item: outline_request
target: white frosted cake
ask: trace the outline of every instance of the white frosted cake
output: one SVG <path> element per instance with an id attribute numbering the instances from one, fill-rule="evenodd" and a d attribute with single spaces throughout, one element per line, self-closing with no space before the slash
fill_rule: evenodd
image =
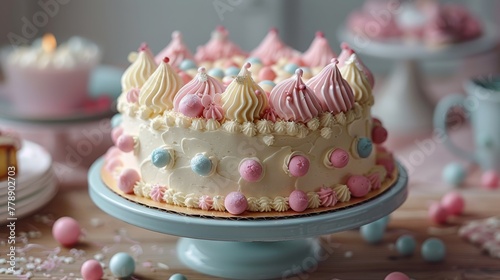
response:
<path id="1" fill-rule="evenodd" d="M 322 34 L 318 33 L 310 48 L 303 54 L 285 45 L 280 39 L 276 30 L 272 30 L 255 50 L 248 55 L 227 38 L 227 30 L 218 27 L 207 45 L 199 47 L 194 57 L 183 43 L 180 33 L 175 32 L 171 43 L 159 55 L 165 57 L 156 59 L 145 44 L 131 56 L 132 63 L 123 75 L 122 84 L 123 92 L 118 102 L 119 115 L 113 121 L 115 146 L 108 151 L 102 177 L 107 185 L 122 196 L 139 203 L 169 211 L 193 215 L 219 217 L 263 217 L 290 216 L 337 210 L 360 203 L 379 194 L 391 186 L 397 175 L 392 155 L 380 146 L 387 137 L 387 133 L 379 121 L 371 117 L 373 76 L 352 50 L 345 46 L 338 58 Z"/>

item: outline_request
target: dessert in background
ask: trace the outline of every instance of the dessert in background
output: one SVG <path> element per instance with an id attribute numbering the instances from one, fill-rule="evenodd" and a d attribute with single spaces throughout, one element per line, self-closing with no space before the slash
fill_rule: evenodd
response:
<path id="1" fill-rule="evenodd" d="M 21 140 L 17 134 L 11 131 L 3 130 L 0 129 L 0 180 L 5 180 L 9 175 L 9 168 L 15 167 L 14 174 L 18 173 L 17 167 L 18 169 L 17 153 L 21 148 Z"/>

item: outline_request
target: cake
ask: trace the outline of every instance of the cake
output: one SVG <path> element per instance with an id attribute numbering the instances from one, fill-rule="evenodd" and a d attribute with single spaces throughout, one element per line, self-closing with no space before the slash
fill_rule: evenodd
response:
<path id="1" fill-rule="evenodd" d="M 5 180 L 10 177 L 18 173 L 17 152 L 21 147 L 21 142 L 19 137 L 14 133 L 10 131 L 5 131 L 0 130 L 0 180 Z"/>
<path id="2" fill-rule="evenodd" d="M 191 55 L 178 32 L 174 33 L 171 43 L 183 57 L 182 61 L 174 57 L 165 57 L 159 61 L 145 44 L 129 57 L 133 61 L 122 77 L 122 93 L 118 101 L 118 110 L 121 114 L 115 118 L 112 137 L 115 144 L 104 157 L 102 177 L 107 186 L 120 195 L 132 201 L 171 212 L 202 216 L 228 218 L 266 218 L 303 215 L 338 210 L 361 203 L 379 195 L 393 184 L 398 175 L 392 155 L 382 145 L 388 135 L 380 121 L 371 117 L 370 110 L 374 102 L 372 94 L 373 76 L 355 53 L 345 44 L 338 58 L 321 31 L 317 33 L 308 50 L 302 53 L 286 45 L 280 38 L 277 30 L 272 29 L 257 48 L 247 54 L 229 40 L 227 29 L 218 27 L 207 45 L 199 47 L 196 54 Z"/>

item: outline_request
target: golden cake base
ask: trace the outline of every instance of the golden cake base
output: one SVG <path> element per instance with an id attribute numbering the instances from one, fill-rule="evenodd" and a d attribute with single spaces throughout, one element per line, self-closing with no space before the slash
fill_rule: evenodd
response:
<path id="1" fill-rule="evenodd" d="M 383 182 L 381 188 L 377 190 L 371 191 L 365 196 L 361 198 L 356 198 L 352 197 L 350 201 L 346 202 L 338 202 L 335 206 L 329 207 L 321 207 L 314 209 L 308 209 L 299 213 L 292 210 L 281 212 L 274 211 L 268 212 L 253 212 L 247 211 L 238 215 L 233 215 L 227 212 L 215 211 L 216 210 L 208 211 L 194 208 L 190 208 L 172 205 L 165 203 L 157 202 L 151 199 L 137 196 L 133 194 L 126 194 L 119 190 L 115 179 L 110 172 L 103 167 L 101 170 L 101 177 L 105 185 L 114 192 L 127 200 L 152 208 L 172 213 L 176 213 L 181 215 L 194 216 L 208 218 L 242 220 L 247 219 L 274 219 L 298 217 L 310 216 L 312 215 L 337 211 L 364 203 L 380 195 L 390 188 L 398 180 L 398 168 L 394 170 L 390 177 Z"/>

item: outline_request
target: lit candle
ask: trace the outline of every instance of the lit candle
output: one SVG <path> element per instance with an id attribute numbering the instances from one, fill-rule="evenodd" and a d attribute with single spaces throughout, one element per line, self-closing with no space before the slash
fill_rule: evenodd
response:
<path id="1" fill-rule="evenodd" d="M 42 39 L 36 41 L 30 46 L 15 48 L 8 56 L 4 68 L 8 90 L 8 95 L 20 113 L 32 116 L 55 116 L 68 113 L 82 105 L 88 98 L 88 84 L 91 70 L 100 62 L 100 51 L 96 44 L 79 37 L 72 37 L 66 42 L 58 46 L 56 39 L 53 34 L 45 34 Z"/>

